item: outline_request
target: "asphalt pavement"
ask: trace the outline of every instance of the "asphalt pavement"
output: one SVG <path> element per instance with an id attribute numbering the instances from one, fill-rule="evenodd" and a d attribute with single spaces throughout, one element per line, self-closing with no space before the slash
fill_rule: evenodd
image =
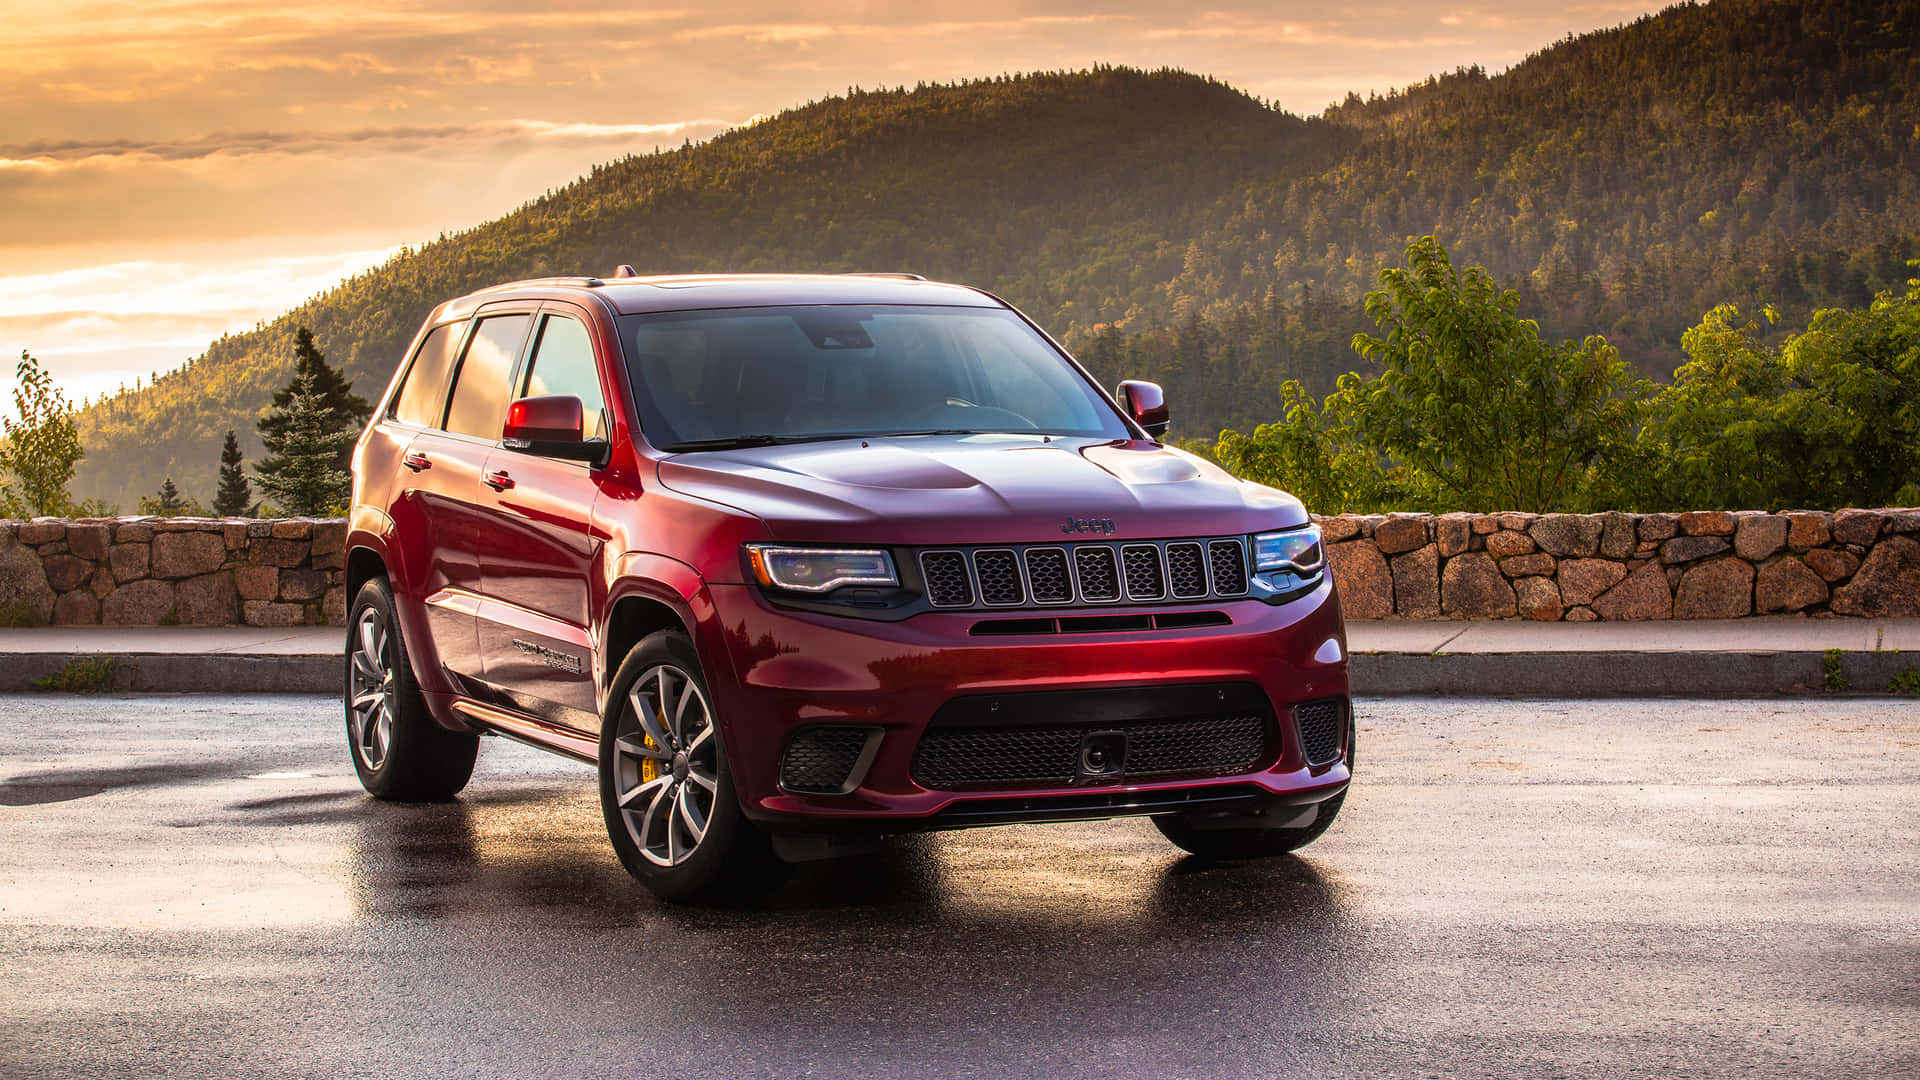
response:
<path id="1" fill-rule="evenodd" d="M 1335 827 L 1299 856 L 1222 866 L 1183 858 L 1144 820 L 991 829 L 907 839 L 882 858 L 810 866 L 763 904 L 730 910 L 668 908 L 629 882 L 606 845 L 588 769 L 503 740 L 488 740 L 468 792 L 448 805 L 384 805 L 362 795 L 347 763 L 337 703 L 307 696 L 0 696 L 0 1077 L 47 1077 L 1915 1077 L 1920 1055 L 1920 702 L 1895 698 L 1589 702 L 1401 698 L 1360 703 L 1358 780 Z"/>

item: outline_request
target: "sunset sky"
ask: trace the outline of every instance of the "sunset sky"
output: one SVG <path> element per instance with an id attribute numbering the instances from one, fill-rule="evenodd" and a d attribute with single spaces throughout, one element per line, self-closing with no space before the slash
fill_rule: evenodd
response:
<path id="1" fill-rule="evenodd" d="M 1382 3 L 1175 4 L 1165 0 L 1020 2 L 715 2 L 697 8 L 533 0 L 351 4 L 198 0 L 0 2 L 8 32 L 0 42 L 0 254 L 0 395 L 11 389 L 12 361 L 30 348 L 76 400 L 179 364 L 224 331 L 245 329 L 406 245 L 494 217 L 605 160 L 683 143 L 855 86 L 876 87 L 1109 63 L 1205 72 L 1295 113 L 1312 114 L 1349 92 L 1383 91 L 1474 62 L 1498 71 L 1566 35 L 1619 24 L 1663 5 L 1617 0 L 1558 5 L 1502 0 L 1463 6 Z"/>

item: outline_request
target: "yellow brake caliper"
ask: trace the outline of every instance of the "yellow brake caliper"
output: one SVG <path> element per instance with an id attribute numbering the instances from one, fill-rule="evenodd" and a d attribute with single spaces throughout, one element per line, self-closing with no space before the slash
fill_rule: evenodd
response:
<path id="1" fill-rule="evenodd" d="M 655 758 L 642 758 L 639 764 L 640 768 L 640 778 L 642 783 L 648 783 L 657 779 L 661 774 L 661 762 Z M 650 749 L 660 749 L 651 737 L 643 731 L 642 736 L 643 745 Z M 663 712 L 656 711 L 656 718 L 663 731 L 665 727 L 665 720 Z"/>

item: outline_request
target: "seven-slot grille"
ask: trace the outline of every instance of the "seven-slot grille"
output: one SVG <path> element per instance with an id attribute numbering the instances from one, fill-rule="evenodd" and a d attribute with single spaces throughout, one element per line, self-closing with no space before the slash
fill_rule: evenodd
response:
<path id="1" fill-rule="evenodd" d="M 1128 602 L 1183 601 L 1239 597 L 1249 593 L 1249 573 L 1245 540 L 1233 537 L 1190 540 L 1082 543 L 1078 544 L 925 549 L 917 555 L 929 602 L 938 609 L 1040 607 Z"/>

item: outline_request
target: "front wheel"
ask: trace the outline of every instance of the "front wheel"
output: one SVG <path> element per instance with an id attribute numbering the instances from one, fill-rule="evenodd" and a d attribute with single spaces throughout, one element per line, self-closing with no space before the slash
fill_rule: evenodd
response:
<path id="1" fill-rule="evenodd" d="M 625 657 L 610 688 L 600 747 L 601 802 L 610 840 L 626 870 L 658 896 L 671 901 L 708 901 L 754 895 L 776 884 L 781 866 L 766 836 L 744 817 L 735 793 L 715 715 L 695 648 L 683 634 L 664 630 L 647 637 Z"/>
<path id="2" fill-rule="evenodd" d="M 450 798 L 465 786 L 475 766 L 479 737 L 444 729 L 431 718 L 415 681 L 387 580 L 376 577 L 360 587 L 350 610 L 345 648 L 346 670 L 345 719 L 353 765 L 366 791 L 380 798 L 397 801 L 437 801 Z"/>
<path id="3" fill-rule="evenodd" d="M 1157 815 L 1151 820 L 1167 839 L 1191 854 L 1210 859 L 1242 859 L 1266 857 L 1292 852 L 1315 841 L 1331 827 L 1344 803 L 1346 790 L 1312 807 L 1312 817 L 1286 806 L 1249 814 Z M 1349 718 L 1346 747 L 1346 761 L 1350 778 L 1354 770 L 1356 724 Z"/>
<path id="4" fill-rule="evenodd" d="M 1343 792 L 1312 807 L 1313 815 L 1301 824 L 1273 825 L 1265 817 L 1285 818 L 1294 808 L 1277 808 L 1260 817 L 1251 814 L 1199 816 L 1172 814 L 1155 816 L 1152 820 L 1166 838 L 1187 852 L 1209 859 L 1246 859 L 1279 855 L 1299 849 L 1314 841 L 1331 826 L 1344 800 Z"/>

